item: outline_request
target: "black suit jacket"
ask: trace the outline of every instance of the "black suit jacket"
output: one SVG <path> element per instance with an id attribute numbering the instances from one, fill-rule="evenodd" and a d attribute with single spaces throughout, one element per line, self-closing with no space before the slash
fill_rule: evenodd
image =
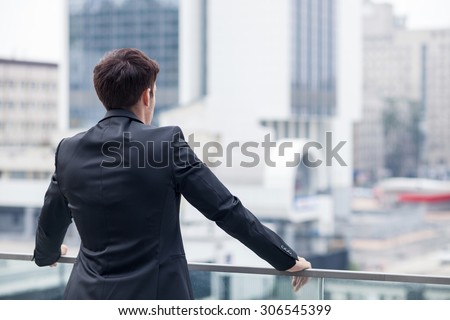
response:
<path id="1" fill-rule="evenodd" d="M 281 238 L 260 223 L 256 217 L 243 206 L 239 199 L 232 195 L 207 167 L 198 159 L 185 141 L 179 127 L 155 127 L 143 124 L 132 112 L 115 109 L 107 112 L 105 117 L 89 130 L 61 141 L 56 152 L 55 171 L 46 194 L 38 225 L 34 255 L 36 264 L 43 266 L 52 264 L 60 258 L 60 246 L 63 241 L 67 228 L 73 219 L 79 232 L 82 243 L 65 292 L 65 299 L 192 299 L 193 297 L 180 230 L 179 209 L 181 195 L 208 218 L 279 270 L 286 270 L 294 265 L 297 255 Z"/>

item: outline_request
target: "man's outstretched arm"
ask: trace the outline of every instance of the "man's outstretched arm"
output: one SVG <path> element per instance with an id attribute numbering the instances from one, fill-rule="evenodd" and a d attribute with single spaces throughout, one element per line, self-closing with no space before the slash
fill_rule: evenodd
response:
<path id="1" fill-rule="evenodd" d="M 180 128 L 174 127 L 174 138 L 172 142 L 174 162 L 174 179 L 176 189 L 196 208 L 209 219 L 213 221 L 226 232 L 237 239 L 278 270 L 286 270 L 299 271 L 311 266 L 310 264 L 298 260 L 297 254 L 275 233 L 266 227 L 247 209 L 243 205 L 239 199 L 230 193 L 227 189 L 210 170 L 195 155 L 184 139 Z"/>

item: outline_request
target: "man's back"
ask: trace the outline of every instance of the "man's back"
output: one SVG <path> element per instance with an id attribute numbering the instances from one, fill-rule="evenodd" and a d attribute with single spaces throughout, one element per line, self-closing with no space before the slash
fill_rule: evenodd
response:
<path id="1" fill-rule="evenodd" d="M 169 147 L 175 133 L 175 127 L 156 128 L 144 125 L 132 113 L 121 110 L 109 111 L 106 117 L 90 130 L 63 141 L 59 148 L 57 158 L 57 175 L 60 189 L 65 196 L 82 241 L 75 274 L 67 293 L 68 298 L 116 298 L 132 296 L 138 298 L 158 297 L 164 289 L 158 288 L 158 278 L 164 277 L 165 266 L 181 263 L 183 268 L 186 263 L 179 228 L 178 210 L 179 196 L 175 191 L 173 183 L 173 168 Z M 94 280 L 99 283 L 92 297 L 77 296 L 77 287 L 87 281 L 86 285 Z M 184 273 L 176 292 L 170 292 L 171 296 L 188 297 L 190 288 L 181 285 L 186 282 L 186 273 Z M 126 285 L 118 290 L 117 284 L 122 279 Z"/>

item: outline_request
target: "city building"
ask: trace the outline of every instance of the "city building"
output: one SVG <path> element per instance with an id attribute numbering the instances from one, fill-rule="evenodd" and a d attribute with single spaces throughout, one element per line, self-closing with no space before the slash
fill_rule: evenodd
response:
<path id="1" fill-rule="evenodd" d="M 450 180 L 450 142 L 448 138 L 450 135 L 450 93 L 448 89 L 450 85 L 450 29 L 443 30 L 431 30 L 427 32 L 429 41 L 424 44 L 422 48 L 425 62 L 425 85 L 423 85 L 425 109 L 425 127 L 426 135 L 424 151 L 424 155 L 426 174 L 432 178 L 443 179 Z"/>
<path id="2" fill-rule="evenodd" d="M 53 63 L 0 59 L 0 179 L 38 179 L 47 178 L 53 170 L 54 146 L 53 138 L 58 131 L 59 125 L 59 79 L 58 66 Z"/>
<path id="3" fill-rule="evenodd" d="M 133 47 L 138 48 L 159 62 L 161 71 L 158 77 L 158 107 L 155 118 L 157 122 L 159 112 L 171 107 L 177 106 L 183 98 L 180 85 L 184 85 L 182 78 L 182 73 L 189 72 L 189 81 L 186 85 L 190 90 L 191 95 L 195 90 L 195 98 L 206 90 L 204 79 L 206 70 L 205 47 L 205 21 L 206 0 L 197 0 L 187 3 L 176 0 L 165 1 L 153 0 L 146 1 L 134 0 L 101 0 L 97 1 L 87 0 L 69 0 L 69 101 L 70 127 L 88 127 L 96 123 L 104 113 L 104 109 L 97 97 L 92 82 L 92 72 L 94 67 L 105 53 L 114 49 L 126 47 Z M 191 37 L 204 44 L 196 47 L 195 58 L 188 62 L 183 61 L 182 46 L 187 50 L 192 46 Z M 191 12 L 195 12 L 195 16 L 191 16 Z"/>
<path id="4" fill-rule="evenodd" d="M 359 176 L 359 180 L 372 182 L 386 176 L 417 176 L 421 159 L 424 155 L 423 126 L 426 106 L 425 101 L 426 92 L 424 88 L 426 57 L 423 56 L 423 46 L 428 40 L 428 33 L 424 31 L 411 31 L 405 28 L 405 18 L 395 16 L 391 4 L 377 4 L 367 1 L 365 5 L 363 24 L 364 34 L 363 46 L 364 68 L 364 92 L 363 115 L 361 121 L 355 125 L 355 170 Z"/>
<path id="5" fill-rule="evenodd" d="M 450 30 L 408 30 L 405 26 L 405 17 L 395 17 L 392 5 L 366 1 L 364 5 L 363 26 L 363 106 L 361 120 L 355 123 L 354 134 L 354 158 L 355 182 L 360 185 L 371 184 L 386 176 L 401 176 L 439 178 L 444 179 L 448 178 L 450 155 L 448 141 L 444 137 L 448 136 L 449 107 L 450 97 L 447 89 L 450 79 L 449 55 L 450 41 Z"/>
<path id="6" fill-rule="evenodd" d="M 58 130 L 58 66 L 53 63 L 0 59 L 0 148 L 11 146 L 17 147 L 36 146 L 46 146 L 50 144 L 51 136 Z"/>

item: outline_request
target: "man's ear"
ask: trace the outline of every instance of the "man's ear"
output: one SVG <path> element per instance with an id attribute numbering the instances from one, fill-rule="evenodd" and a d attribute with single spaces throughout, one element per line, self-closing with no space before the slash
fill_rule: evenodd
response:
<path id="1" fill-rule="evenodd" d="M 150 97 L 148 97 L 152 94 L 151 92 L 149 96 L 149 94 L 148 90 L 150 89 L 145 89 L 142 94 L 141 97 L 141 99 L 144 104 L 144 105 L 148 107 L 150 104 Z"/>

